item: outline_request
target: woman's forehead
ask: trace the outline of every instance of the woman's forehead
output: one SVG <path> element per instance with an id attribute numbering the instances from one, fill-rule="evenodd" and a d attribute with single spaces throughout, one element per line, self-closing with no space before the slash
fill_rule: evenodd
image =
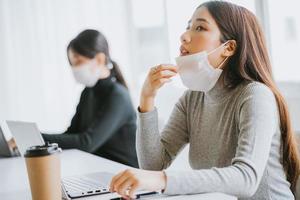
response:
<path id="1" fill-rule="evenodd" d="M 84 56 L 83 56 L 76 52 L 71 49 L 68 51 L 68 55 L 70 59 L 88 59 Z"/>
<path id="2" fill-rule="evenodd" d="M 193 23 L 198 22 L 202 22 L 206 23 L 210 25 L 215 25 L 216 27 L 216 23 L 214 19 L 211 15 L 206 7 L 202 6 L 202 7 L 197 8 L 193 14 L 191 19 L 190 22 Z"/>

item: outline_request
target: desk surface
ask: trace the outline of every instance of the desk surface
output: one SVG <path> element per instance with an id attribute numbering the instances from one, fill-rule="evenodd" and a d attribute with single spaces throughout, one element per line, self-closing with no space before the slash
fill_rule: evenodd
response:
<path id="1" fill-rule="evenodd" d="M 31 199 L 30 189 L 26 169 L 25 162 L 23 158 L 0 158 L 0 196 L 2 200 L 27 200 Z M 96 172 L 103 171 L 115 173 L 128 168 L 127 166 L 87 153 L 77 150 L 65 150 L 61 155 L 61 168 L 63 177 L 73 175 L 77 175 Z M 175 200 L 179 199 L 212 200 L 210 199 L 219 200 L 236 200 L 236 198 L 234 197 L 219 193 L 209 193 L 207 194 L 176 196 L 168 197 L 164 196 L 156 199 L 166 199 Z M 114 194 L 108 194 L 106 195 L 101 195 L 83 198 L 79 199 L 90 200 L 96 200 L 109 199 L 117 196 Z"/>

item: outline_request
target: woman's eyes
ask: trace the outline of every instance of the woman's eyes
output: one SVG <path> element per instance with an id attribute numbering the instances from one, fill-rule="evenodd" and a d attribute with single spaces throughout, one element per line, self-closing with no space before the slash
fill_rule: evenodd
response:
<path id="1" fill-rule="evenodd" d="M 197 26 L 195 30 L 197 31 L 201 31 L 205 30 L 205 28 L 201 26 Z"/>
<path id="2" fill-rule="evenodd" d="M 197 31 L 202 31 L 207 30 L 202 26 L 197 26 L 193 29 Z M 189 26 L 185 28 L 187 29 L 185 30 L 190 30 L 191 27 Z"/>

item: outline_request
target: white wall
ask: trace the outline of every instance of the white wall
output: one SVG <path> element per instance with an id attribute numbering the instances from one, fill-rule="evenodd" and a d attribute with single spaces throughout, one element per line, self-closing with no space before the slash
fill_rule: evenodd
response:
<path id="1" fill-rule="evenodd" d="M 300 6 L 300 2 L 296 0 L 286 0 L 283 7 L 283 2 L 277 1 L 269 1 L 269 11 L 271 45 L 272 57 L 275 78 L 279 81 L 285 81 L 300 82 L 300 63 L 299 59 L 300 45 L 300 14 L 299 10 Z"/>

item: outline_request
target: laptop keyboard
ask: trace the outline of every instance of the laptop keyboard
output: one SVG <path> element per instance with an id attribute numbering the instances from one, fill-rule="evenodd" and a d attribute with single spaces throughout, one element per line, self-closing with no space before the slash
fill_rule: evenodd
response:
<path id="1" fill-rule="evenodd" d="M 83 177 L 85 176 L 81 177 L 73 177 L 63 178 L 62 181 L 65 190 L 69 197 L 73 198 L 86 196 L 98 194 L 109 193 L 109 191 L 108 186 L 101 184 L 101 182 L 96 181 L 87 177 Z"/>

